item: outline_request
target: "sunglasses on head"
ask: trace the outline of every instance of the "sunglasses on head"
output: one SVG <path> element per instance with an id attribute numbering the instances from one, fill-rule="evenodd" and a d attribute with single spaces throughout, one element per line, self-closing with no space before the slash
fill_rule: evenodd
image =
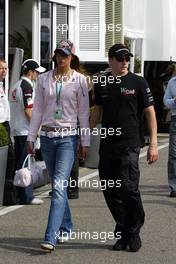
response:
<path id="1" fill-rule="evenodd" d="M 115 59 L 119 62 L 123 62 L 124 61 L 129 62 L 130 61 L 130 57 L 120 57 L 122 58 L 117 58 Z"/>

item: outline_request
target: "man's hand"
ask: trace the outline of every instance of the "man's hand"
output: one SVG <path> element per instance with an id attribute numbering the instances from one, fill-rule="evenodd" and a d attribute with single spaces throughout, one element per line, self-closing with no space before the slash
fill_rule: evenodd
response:
<path id="1" fill-rule="evenodd" d="M 103 110 L 102 106 L 96 105 L 94 105 L 92 112 L 91 110 L 90 119 L 90 127 L 92 130 L 95 126 L 96 127 L 97 124 L 101 122 L 102 114 Z"/>
<path id="2" fill-rule="evenodd" d="M 158 160 L 158 156 L 159 158 L 158 154 L 157 145 L 156 146 L 154 145 L 149 145 L 149 147 L 147 153 L 147 160 L 148 164 L 151 164 Z"/>
<path id="3" fill-rule="evenodd" d="M 87 146 L 83 146 L 79 145 L 78 152 L 78 158 L 84 160 L 85 160 L 88 154 L 88 147 Z"/>
<path id="4" fill-rule="evenodd" d="M 30 141 L 27 141 L 27 150 L 28 154 L 30 154 L 35 155 L 34 142 Z"/>
<path id="5" fill-rule="evenodd" d="M 148 127 L 149 131 L 150 143 L 147 153 L 147 158 L 148 164 L 151 164 L 155 162 L 158 158 L 157 141 L 157 124 L 155 112 L 154 107 L 153 105 L 150 106 L 144 109 L 144 111 Z"/>

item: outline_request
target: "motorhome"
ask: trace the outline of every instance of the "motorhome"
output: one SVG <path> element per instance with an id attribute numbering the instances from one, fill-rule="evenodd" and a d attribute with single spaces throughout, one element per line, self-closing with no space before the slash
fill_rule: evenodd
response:
<path id="1" fill-rule="evenodd" d="M 0 56 L 9 61 L 10 71 L 10 86 L 8 78 L 6 81 L 6 89 L 13 84 L 19 77 L 20 70 L 13 70 L 21 67 L 22 59 L 32 57 L 39 61 L 42 65 L 48 69 L 53 67 L 51 60 L 53 52 L 60 39 L 69 38 L 74 42 L 76 53 L 84 64 L 90 73 L 94 73 L 107 67 L 108 60 L 107 55 L 108 48 L 115 43 L 120 42 L 125 42 L 129 47 L 134 56 L 130 63 L 130 70 L 145 77 L 149 83 L 155 98 L 157 117 L 159 130 L 163 131 L 168 129 L 168 125 L 169 115 L 163 105 L 163 95 L 166 82 L 162 78 L 164 73 L 167 73 L 170 65 L 176 61 L 176 51 L 175 47 L 176 35 L 175 25 L 176 17 L 176 0 L 170 0 L 82 0 L 35 0 L 31 1 L 23 0 L 0 0 Z M 18 65 L 13 67 L 15 58 Z M 17 48 L 15 52 L 14 47 Z"/>

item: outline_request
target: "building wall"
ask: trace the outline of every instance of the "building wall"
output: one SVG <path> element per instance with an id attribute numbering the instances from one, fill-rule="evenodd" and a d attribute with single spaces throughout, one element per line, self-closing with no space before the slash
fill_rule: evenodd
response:
<path id="1" fill-rule="evenodd" d="M 14 1 L 15 0 L 10 0 L 9 3 L 9 33 L 12 34 L 13 34 L 14 31 L 23 32 L 23 26 L 27 27 L 28 29 L 32 31 L 32 2 L 34 1 L 18 1 L 20 0 Z"/>
<path id="2" fill-rule="evenodd" d="M 123 26 L 124 36 L 131 38 L 140 38 L 144 36 L 144 22 L 145 4 L 145 0 L 123 0 Z"/>
<path id="3" fill-rule="evenodd" d="M 77 18 L 76 21 L 79 30 L 74 33 L 77 35 L 78 43 L 77 41 L 78 45 L 77 53 L 81 60 L 82 61 L 105 61 L 105 33 L 104 29 L 105 21 L 105 1 L 103 0 L 80 0 L 76 10 L 76 14 L 75 14 Z"/>
<path id="4" fill-rule="evenodd" d="M 165 61 L 169 61 L 171 56 L 173 61 L 176 61 L 176 50 L 175 46 L 176 40 L 176 0 L 154 0 L 156 1 L 150 0 L 146 0 L 145 19 L 145 43 L 144 60 Z"/>

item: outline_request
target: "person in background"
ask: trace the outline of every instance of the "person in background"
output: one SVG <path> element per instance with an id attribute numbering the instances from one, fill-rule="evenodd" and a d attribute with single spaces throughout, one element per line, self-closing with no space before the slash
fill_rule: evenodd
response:
<path id="1" fill-rule="evenodd" d="M 3 205 L 7 206 L 8 205 L 12 205 L 16 204 L 16 196 L 15 187 L 13 186 L 14 170 L 14 151 L 12 142 L 10 136 L 10 128 L 9 124 L 10 118 L 10 109 L 8 100 L 8 96 L 6 95 L 4 87 L 4 83 L 3 83 L 7 74 L 8 69 L 8 65 L 4 59 L 0 58 L 0 122 L 5 128 L 7 132 L 9 140 L 8 156 L 7 161 L 7 166 L 5 180 L 4 190 L 4 194 Z"/>
<path id="2" fill-rule="evenodd" d="M 148 164 L 152 164 L 158 159 L 157 140 L 157 126 L 155 114 L 153 97 L 145 79 L 134 74 L 128 71 L 130 57 L 133 56 L 125 45 L 120 43 L 112 46 L 109 50 L 108 54 L 111 71 L 104 76 L 105 82 L 101 83 L 101 78 L 98 83 L 94 85 L 95 104 L 91 119 L 91 128 L 95 127 L 102 115 L 102 127 L 106 132 L 106 137 L 102 137 L 100 143 L 100 151 L 99 172 L 100 180 L 105 180 L 107 188 L 103 191 L 106 202 L 115 221 L 116 225 L 114 233 L 117 239 L 120 233 L 121 238 L 117 240 L 113 248 L 115 250 L 126 250 L 128 246 L 132 252 L 138 251 L 141 247 L 140 230 L 144 223 L 145 215 L 139 189 L 139 179 L 140 175 L 139 166 L 139 156 L 141 144 L 140 130 L 141 126 L 141 118 L 144 111 L 149 129 L 150 142 L 147 154 L 147 158 Z"/>
<path id="3" fill-rule="evenodd" d="M 34 82 L 37 80 L 39 73 L 42 73 L 46 70 L 38 64 L 38 62 L 32 59 L 27 59 L 29 60 L 24 61 L 22 65 L 22 75 L 21 79 L 17 82 L 11 92 L 11 97 L 13 101 L 13 106 L 10 125 L 11 125 L 11 133 L 14 138 L 15 157 L 16 163 L 16 170 L 21 168 L 25 158 L 28 154 L 27 152 L 26 141 L 29 129 L 30 122 L 32 114 L 34 95 Z M 33 196 L 33 189 L 32 185 L 24 188 L 22 187 L 16 187 L 17 193 L 17 200 L 19 204 L 23 204 L 38 205 L 43 203 L 43 201 Z"/>
<path id="4" fill-rule="evenodd" d="M 171 119 L 169 135 L 169 144 L 168 163 L 168 182 L 170 190 L 170 197 L 175 198 L 176 198 L 176 77 L 172 77 L 168 83 L 167 87 L 165 91 L 164 98 L 164 104 L 165 104 L 167 108 L 171 110 Z"/>
<path id="5" fill-rule="evenodd" d="M 40 134 L 42 155 L 46 165 L 49 175 L 51 179 L 52 189 L 51 203 L 48 220 L 48 224 L 46 229 L 44 241 L 41 245 L 41 249 L 51 252 L 55 247 L 58 240 L 61 241 L 64 237 L 68 239 L 72 231 L 73 225 L 68 201 L 67 192 L 68 180 L 77 150 L 77 122 L 83 130 L 81 134 L 81 143 L 80 150 L 83 159 L 87 156 L 88 147 L 90 143 L 90 134 L 85 132 L 89 127 L 89 103 L 87 83 L 84 76 L 71 68 L 72 55 L 74 51 L 73 43 L 68 40 L 62 40 L 58 45 L 54 53 L 53 59 L 56 64 L 55 69 L 47 72 L 39 77 L 34 104 L 33 112 L 27 141 L 28 143 L 28 153 L 35 154 L 34 145 L 40 126 L 41 128 Z"/>
<path id="6" fill-rule="evenodd" d="M 6 61 L 4 59 L 0 58 L 0 122 L 6 129 L 8 133 L 10 139 L 10 129 L 9 125 L 10 117 L 10 108 L 8 100 L 8 97 L 5 92 L 4 83 L 5 78 L 7 74 L 8 68 Z"/>
<path id="7" fill-rule="evenodd" d="M 162 80 L 163 84 L 163 91 L 165 92 L 166 89 L 168 84 L 169 80 L 176 75 L 176 64 L 175 64 L 171 62 L 168 66 L 165 72 L 160 75 L 160 79 Z"/>

